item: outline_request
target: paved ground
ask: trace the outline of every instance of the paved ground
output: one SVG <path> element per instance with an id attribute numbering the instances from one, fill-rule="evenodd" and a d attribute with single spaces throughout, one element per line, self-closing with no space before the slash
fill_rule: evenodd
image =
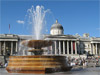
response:
<path id="1" fill-rule="evenodd" d="M 100 75 L 100 67 L 96 67 L 98 68 L 80 68 L 74 69 L 70 71 L 66 72 L 62 72 L 58 73 L 60 72 L 56 73 L 48 74 L 49 75 Z M 4 69 L 6 68 L 0 68 L 0 75 L 37 75 L 35 74 L 17 74 L 9 73 Z M 43 75 L 43 74 L 42 73 L 42 75 Z"/>

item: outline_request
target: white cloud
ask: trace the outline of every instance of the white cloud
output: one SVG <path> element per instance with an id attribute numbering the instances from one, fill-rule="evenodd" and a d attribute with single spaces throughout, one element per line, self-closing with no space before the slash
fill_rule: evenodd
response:
<path id="1" fill-rule="evenodd" d="M 24 24 L 24 21 L 18 20 L 17 19 L 17 23 L 22 24 Z"/>
<path id="2" fill-rule="evenodd" d="M 97 30 L 100 30 L 100 28 L 97 28 Z"/>

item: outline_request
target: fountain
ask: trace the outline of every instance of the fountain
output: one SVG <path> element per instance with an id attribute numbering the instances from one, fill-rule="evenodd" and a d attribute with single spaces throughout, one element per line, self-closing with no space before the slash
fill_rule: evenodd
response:
<path id="1" fill-rule="evenodd" d="M 44 49 L 42 48 L 46 47 L 51 46 L 53 42 L 49 40 L 41 40 L 38 39 L 34 40 L 25 40 L 20 43 L 24 46 L 28 46 L 27 47 L 32 49 L 30 50 L 29 48 L 28 52 L 30 52 L 34 53 L 34 55 L 20 56 L 10 56 L 9 58 L 9 62 L 7 68 L 6 66 L 6 70 L 10 73 L 29 73 L 38 74 L 42 74 L 56 72 L 67 71 L 71 69 L 71 67 L 69 67 L 66 60 L 66 56 L 52 55 L 43 55 Z M 40 26 L 44 24 L 42 23 L 43 21 L 44 16 L 42 17 L 40 17 L 44 14 L 40 14 L 43 12 L 40 12 L 43 7 L 37 6 L 36 11 L 34 11 L 35 15 L 34 13 L 35 16 L 34 17 L 32 16 L 32 20 L 35 21 L 35 26 L 36 25 L 41 25 L 39 26 L 36 27 L 41 27 L 40 29 L 41 29 L 43 28 Z M 40 34 L 36 36 L 37 38 L 41 38 L 39 37 L 40 35 L 41 30 L 36 34 L 38 34 Z M 39 19 L 39 23 L 41 19 L 42 22 L 38 24 L 36 22 L 38 22 Z M 32 11 L 30 12 L 32 13 Z M 32 15 L 34 14 L 30 14 Z M 36 29 L 35 30 L 36 32 Z"/>
<path id="2" fill-rule="evenodd" d="M 33 54 L 36 55 L 42 55 L 44 50 L 40 48 L 45 47 L 52 45 L 53 42 L 52 41 L 42 40 L 28 40 L 30 41 L 25 40 L 27 41 L 22 41 L 22 44 L 25 46 L 27 46 L 31 48 L 35 48 L 27 51 L 35 53 Z M 26 43 L 27 43 L 27 44 L 26 45 Z"/>

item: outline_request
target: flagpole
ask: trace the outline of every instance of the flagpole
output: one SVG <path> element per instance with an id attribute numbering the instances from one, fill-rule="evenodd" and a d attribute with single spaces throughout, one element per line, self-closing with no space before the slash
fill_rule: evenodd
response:
<path id="1" fill-rule="evenodd" d="M 10 33 L 10 23 L 9 25 L 9 35 Z"/>

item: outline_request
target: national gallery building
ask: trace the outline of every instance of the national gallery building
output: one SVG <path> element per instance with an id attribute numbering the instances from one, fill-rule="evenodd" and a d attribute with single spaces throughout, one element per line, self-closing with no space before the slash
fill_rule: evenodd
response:
<path id="1" fill-rule="evenodd" d="M 58 23 L 57 19 L 56 21 L 51 27 L 50 33 L 49 35 L 45 35 L 44 38 L 44 40 L 51 40 L 55 43 L 51 44 L 53 45 L 47 48 L 48 50 L 48 51 L 43 53 L 46 55 L 46 54 L 55 55 L 61 55 L 74 57 L 85 56 L 89 55 L 100 56 L 100 38 L 96 37 L 89 37 L 89 34 L 85 33 L 84 32 L 83 36 L 79 36 L 78 34 L 74 35 L 64 35 L 64 30 L 62 25 Z M 33 37 L 29 35 L 24 35 L 8 34 L 0 34 L 0 56 L 4 56 L 6 58 L 12 55 L 17 55 L 19 51 L 20 42 L 24 40 L 30 39 Z M 27 55 L 31 55 L 29 54 L 31 53 L 27 54 Z M 24 53 L 23 53 L 24 55 L 26 54 Z"/>

